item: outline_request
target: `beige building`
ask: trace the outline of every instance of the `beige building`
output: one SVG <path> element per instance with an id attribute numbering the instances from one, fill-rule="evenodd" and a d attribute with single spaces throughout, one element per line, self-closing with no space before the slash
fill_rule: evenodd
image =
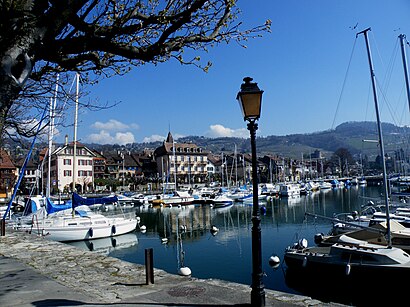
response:
<path id="1" fill-rule="evenodd" d="M 177 182 L 177 189 L 179 184 L 190 185 L 206 182 L 208 178 L 207 165 L 208 163 L 207 158 L 208 152 L 195 144 L 189 143 L 179 143 L 175 142 L 170 132 L 169 131 L 167 138 L 164 142 L 163 145 L 157 148 L 154 153 L 156 163 L 159 175 L 163 182 L 173 183 Z"/>
<path id="2" fill-rule="evenodd" d="M 75 177 L 76 190 L 80 193 L 84 193 L 93 191 L 94 187 L 93 160 L 96 156 L 94 152 L 79 142 L 76 143 L 76 151 L 75 162 L 74 159 L 74 142 L 68 143 L 67 137 L 64 146 L 58 148 L 52 151 L 50 173 L 50 189 L 51 193 L 65 192 L 72 191 L 73 181 L 74 177 Z M 47 157 L 43 165 L 43 186 L 47 188 L 48 168 Z M 74 171 L 76 172 L 74 176 Z"/>

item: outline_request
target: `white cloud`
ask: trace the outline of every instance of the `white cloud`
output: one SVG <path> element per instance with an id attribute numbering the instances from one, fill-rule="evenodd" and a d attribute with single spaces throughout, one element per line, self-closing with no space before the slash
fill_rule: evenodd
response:
<path id="1" fill-rule="evenodd" d="M 133 134 L 131 132 L 127 132 L 123 133 L 119 132 L 115 134 L 115 143 L 117 143 L 121 145 L 124 145 L 129 143 L 133 143 L 135 142 L 135 138 Z"/>
<path id="2" fill-rule="evenodd" d="M 122 132 L 117 132 L 114 136 L 112 135 L 108 132 L 104 130 L 102 130 L 98 133 L 91 134 L 87 137 L 87 141 L 92 143 L 103 144 L 115 144 L 124 145 L 130 143 L 134 143 L 135 139 L 134 135 L 130 132 L 120 133 Z"/>
<path id="3" fill-rule="evenodd" d="M 142 140 L 144 141 L 142 142 L 147 143 L 159 141 L 161 142 L 165 140 L 166 138 L 165 136 L 157 135 L 152 135 L 148 137 L 146 137 Z"/>
<path id="4" fill-rule="evenodd" d="M 139 128 L 138 124 L 134 123 L 126 124 L 114 119 L 111 119 L 104 123 L 99 121 L 98 121 L 90 126 L 95 130 L 99 130 L 99 132 L 88 135 L 85 139 L 89 142 L 100 144 L 116 144 L 123 145 L 135 142 L 135 135 L 129 130 L 138 130 Z"/>
<path id="5" fill-rule="evenodd" d="M 156 141 L 162 142 L 166 140 L 166 136 L 158 135 L 152 135 L 148 137 L 145 137 L 142 142 L 147 143 L 154 142 L 158 142 Z M 172 134 L 174 140 L 178 140 L 180 138 L 185 137 L 185 135 L 179 134 Z"/>
<path id="6" fill-rule="evenodd" d="M 131 129 L 136 130 L 140 129 L 139 128 L 138 124 L 133 123 L 129 124 L 126 124 L 114 119 L 111 119 L 104 123 L 99 121 L 98 121 L 91 125 L 92 128 L 96 130 L 115 131 L 126 131 Z"/>
<path id="7" fill-rule="evenodd" d="M 234 129 L 228 128 L 223 126 L 219 124 L 209 126 L 210 130 L 208 130 L 205 134 L 205 136 L 212 138 L 223 137 L 232 137 L 247 138 L 249 137 L 249 133 L 247 129 L 246 128 Z"/>

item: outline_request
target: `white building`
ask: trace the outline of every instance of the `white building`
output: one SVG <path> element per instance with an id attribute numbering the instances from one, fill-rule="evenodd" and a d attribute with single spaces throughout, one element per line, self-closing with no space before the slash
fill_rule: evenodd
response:
<path id="1" fill-rule="evenodd" d="M 75 177 L 76 190 L 80 193 L 92 192 L 94 186 L 93 163 L 93 158 L 96 156 L 94 152 L 79 142 L 76 143 L 76 151 L 75 162 L 74 159 L 74 143 L 72 142 L 69 144 L 66 136 L 66 141 L 64 145 L 52 151 L 50 173 L 50 188 L 51 194 L 55 193 L 72 191 L 73 181 Z M 47 188 L 48 168 L 47 158 L 43 165 L 43 186 Z"/>

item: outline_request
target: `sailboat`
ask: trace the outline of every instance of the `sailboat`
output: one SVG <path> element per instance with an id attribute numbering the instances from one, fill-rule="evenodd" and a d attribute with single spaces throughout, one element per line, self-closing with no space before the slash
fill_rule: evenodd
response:
<path id="1" fill-rule="evenodd" d="M 77 73 L 76 107 L 75 111 L 74 138 L 73 189 L 71 204 L 56 206 L 52 203 L 48 197 L 38 199 L 38 204 L 31 199 L 31 205 L 39 204 L 32 212 L 33 213 L 18 221 L 14 228 L 43 236 L 53 240 L 62 242 L 86 240 L 113 237 L 134 231 L 138 223 L 137 217 L 133 216 L 128 218 L 124 217 L 107 217 L 103 215 L 92 212 L 89 206 L 101 203 L 118 202 L 117 196 L 102 198 L 86 198 L 82 197 L 75 192 L 76 174 L 76 136 L 78 109 L 78 98 L 79 76 Z"/>
<path id="2" fill-rule="evenodd" d="M 383 246 L 352 238 L 339 243 L 335 243 L 328 246 L 320 246 L 308 247 L 307 240 L 302 239 L 286 249 L 284 259 L 287 267 L 286 276 L 288 285 L 295 289 L 302 289 L 310 295 L 319 295 L 320 290 L 322 298 L 328 294 L 337 292 L 343 300 L 355 294 L 359 304 L 379 303 L 385 300 L 391 303 L 402 300 L 407 291 L 404 281 L 410 273 L 410 255 L 401 249 L 392 246 L 390 225 L 389 206 L 386 205 L 386 239 L 387 245 Z M 370 28 L 358 33 L 364 35 L 367 49 L 377 121 L 380 152 L 382 158 L 384 191 L 385 203 L 389 205 L 387 185 L 387 176 L 384 149 L 375 83 L 375 79 L 367 34 Z M 301 283 L 301 276 L 306 276 L 310 279 L 308 283 Z M 374 291 L 378 285 L 384 293 L 378 293 Z"/>

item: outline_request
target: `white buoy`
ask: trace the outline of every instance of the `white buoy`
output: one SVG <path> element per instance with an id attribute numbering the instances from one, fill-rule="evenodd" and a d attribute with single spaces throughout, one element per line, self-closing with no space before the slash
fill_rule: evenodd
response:
<path id="1" fill-rule="evenodd" d="M 214 225 L 212 225 L 210 231 L 210 232 L 213 236 L 217 236 L 216 235 L 219 231 L 219 229 Z"/>
<path id="2" fill-rule="evenodd" d="M 191 271 L 190 268 L 186 267 L 182 267 L 178 270 L 178 274 L 184 276 L 189 276 L 191 275 Z"/>
<path id="3" fill-rule="evenodd" d="M 277 268 L 280 264 L 280 258 L 276 255 L 272 255 L 269 259 L 269 265 L 273 268 Z"/>
<path id="4" fill-rule="evenodd" d="M 162 237 L 161 242 L 164 244 L 168 243 L 168 238 L 163 238 Z"/>
<path id="5" fill-rule="evenodd" d="M 145 225 L 141 225 L 140 228 L 141 231 L 146 231 L 146 226 Z"/>

